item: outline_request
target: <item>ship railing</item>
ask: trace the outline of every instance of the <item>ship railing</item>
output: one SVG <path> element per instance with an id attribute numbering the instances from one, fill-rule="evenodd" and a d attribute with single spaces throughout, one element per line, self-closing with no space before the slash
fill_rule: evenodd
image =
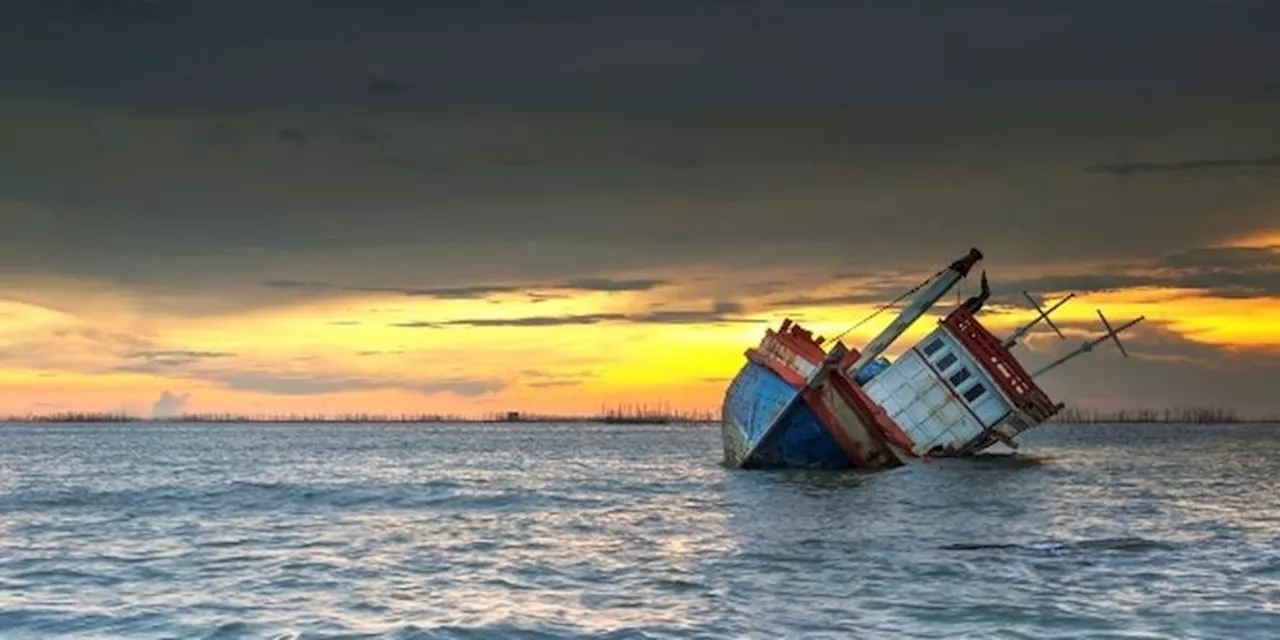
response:
<path id="1" fill-rule="evenodd" d="M 1036 385 L 1033 378 L 997 339 L 966 310 L 961 308 L 948 315 L 943 322 L 992 376 L 1017 407 L 1037 421 L 1043 421 L 1062 408 L 1053 402 L 1043 390 Z"/>

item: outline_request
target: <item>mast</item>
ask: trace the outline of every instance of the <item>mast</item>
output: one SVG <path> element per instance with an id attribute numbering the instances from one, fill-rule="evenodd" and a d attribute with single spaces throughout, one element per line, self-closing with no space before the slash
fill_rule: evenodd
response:
<path id="1" fill-rule="evenodd" d="M 955 286 L 983 256 L 976 248 L 972 248 L 966 256 L 954 262 L 946 269 L 939 273 L 931 283 L 916 295 L 913 301 L 902 310 L 894 320 L 865 346 L 858 360 L 848 368 L 850 374 L 855 377 L 860 370 L 882 354 L 903 332 Z"/>
<path id="2" fill-rule="evenodd" d="M 1024 296 L 1039 315 L 1027 324 L 1017 328 L 1013 334 L 1002 343 L 1006 349 L 1011 349 L 1029 331 L 1042 320 L 1058 335 L 1060 339 L 1065 339 L 1065 336 L 1049 316 L 1053 312 L 1070 300 L 1075 297 L 1076 293 L 1071 293 L 1046 310 L 1027 292 L 1023 291 Z"/>
<path id="3" fill-rule="evenodd" d="M 1051 370 L 1079 356 L 1092 351 L 1095 346 L 1108 340 L 1112 340 L 1125 358 L 1130 357 L 1118 337 L 1121 332 L 1145 320 L 1145 316 L 1141 316 L 1118 327 L 1114 328 L 1105 317 L 1100 310 L 1096 310 L 1107 332 L 1100 337 L 1087 341 L 1075 350 L 1044 366 L 1032 374 L 1032 378 L 1037 378 Z"/>

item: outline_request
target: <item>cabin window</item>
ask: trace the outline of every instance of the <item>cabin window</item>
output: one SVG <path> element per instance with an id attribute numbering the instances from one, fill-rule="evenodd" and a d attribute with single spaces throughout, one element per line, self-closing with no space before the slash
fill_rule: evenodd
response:
<path id="1" fill-rule="evenodd" d="M 964 392 L 965 399 L 972 402 L 983 395 L 987 389 L 980 383 L 979 383 L 972 386 L 971 388 Z"/>
<path id="2" fill-rule="evenodd" d="M 925 346 L 923 350 L 926 356 L 931 356 L 942 348 L 943 344 L 940 338 L 935 338 Z"/>
<path id="3" fill-rule="evenodd" d="M 966 380 L 970 378 L 971 374 L 969 368 L 962 368 L 949 378 L 949 379 L 953 386 L 957 387 Z"/>
<path id="4" fill-rule="evenodd" d="M 945 370 L 957 361 L 956 356 L 952 353 L 948 353 L 937 362 L 938 370 Z"/>

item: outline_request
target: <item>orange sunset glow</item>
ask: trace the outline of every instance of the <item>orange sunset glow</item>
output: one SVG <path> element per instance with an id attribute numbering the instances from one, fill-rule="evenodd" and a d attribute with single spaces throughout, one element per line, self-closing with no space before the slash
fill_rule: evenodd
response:
<path id="1" fill-rule="evenodd" d="M 1133 358 L 1108 345 L 1045 378 L 1045 386 L 1066 404 L 1159 407 L 1190 403 L 1231 407 L 1250 415 L 1280 415 L 1280 402 L 1263 381 L 1280 374 L 1280 163 L 1274 70 L 1262 27 L 1216 32 L 1240 48 L 1181 42 L 1189 31 L 1171 30 L 1135 51 L 1127 34 L 1061 39 L 1091 22 L 1044 9 L 1010 10 L 1023 25 L 956 51 L 949 29 L 981 25 L 964 9 L 939 9 L 930 32 L 907 27 L 924 17 L 913 9 L 885 9 L 885 24 L 859 17 L 809 23 L 781 8 L 635 10 L 642 22 L 567 8 L 573 19 L 506 41 L 521 20 L 403 8 L 404 15 L 329 8 L 348 16 L 312 33 L 301 18 L 258 31 L 253 7 L 128 1 L 101 10 L 31 6 L 19 13 L 36 23 L 0 65 L 0 383 L 0 414 L 20 416 L 61 412 L 379 414 L 589 413 L 626 404 L 716 413 L 726 386 L 765 330 L 790 317 L 823 336 L 839 334 L 976 246 L 994 292 L 982 320 L 1001 336 L 1034 317 L 1021 291 L 1050 301 L 1077 294 L 1056 316 L 1068 341 L 1039 326 L 1017 351 L 1032 367 L 1101 332 L 1097 308 L 1116 322 L 1146 316 L 1125 338 Z M 977 272 L 888 350 L 897 354 L 977 285 Z M 848 38 L 853 23 L 907 34 L 889 44 Z M 338 48 L 326 44 L 331 28 L 368 22 L 370 31 Z M 844 337 L 858 348 L 891 320 L 892 308 Z M 1233 22 L 1249 3 L 1211 3 L 1213 18 Z M 630 28 L 652 18 L 664 37 L 632 40 Z M 1143 10 L 1125 8 L 1115 19 L 1147 34 Z M 52 39 L 71 20 L 85 39 Z M 137 28 L 151 40 L 107 38 Z"/>
<path id="2" fill-rule="evenodd" d="M 3 0 L 0 24 L 0 638 L 340 638 L 1137 637 L 1272 638 L 1280 624 L 1280 52 L 1280 0 L 1042 2 L 451 0 Z"/>
<path id="3" fill-rule="evenodd" d="M 145 294 L 102 285 L 81 296 L 82 283 L 69 283 L 67 296 L 58 296 L 60 283 L 48 280 L 41 291 L 15 295 L 0 305 L 0 348 L 6 356 L 0 378 L 10 391 L 0 402 L 0 412 L 15 415 L 73 410 L 147 412 L 164 391 L 182 398 L 183 411 L 207 413 L 436 413 L 476 416 L 508 410 L 577 415 L 623 404 L 665 405 L 681 411 L 715 411 L 728 381 L 743 361 L 743 350 L 787 316 L 820 334 L 834 336 L 874 311 L 880 303 L 841 303 L 834 294 L 864 292 L 884 284 L 872 278 L 842 284 L 806 273 L 737 271 L 703 277 L 698 285 L 681 285 L 680 272 L 648 274 L 668 283 L 638 291 L 568 291 L 534 285 L 468 299 L 435 299 L 392 293 L 336 290 L 241 310 L 195 315 L 149 309 Z M 1280 353 L 1280 301 L 1271 297 L 1226 297 L 1209 290 L 1166 286 L 1134 286 L 1105 291 L 1085 291 L 1053 316 L 1071 332 L 1069 342 L 1056 341 L 1043 325 L 1026 340 L 1029 360 L 1049 357 L 1101 331 L 1094 310 L 1101 307 L 1116 322 L 1143 315 L 1150 321 L 1126 339 L 1141 357 L 1146 339 L 1159 335 L 1228 359 L 1244 354 Z M 806 282 L 809 298 L 790 302 L 776 294 L 735 295 L 733 305 L 718 304 L 707 290 L 737 291 L 756 281 L 787 282 Z M 997 334 L 1008 334 L 1035 315 L 1015 297 L 983 321 Z M 843 337 L 850 346 L 859 347 L 892 318 L 892 309 Z M 922 336 L 940 316 L 936 313 L 917 322 L 890 354 Z M 992 264 L 993 285 L 999 292 L 1003 279 L 1018 280 L 1016 266 Z M 1068 370 L 1045 385 L 1069 397 L 1074 382 Z M 1127 365 L 1114 352 L 1095 355 L 1120 370 Z M 1069 291 L 1038 291 L 1050 301 Z M 617 273 L 618 282 L 637 276 Z"/>

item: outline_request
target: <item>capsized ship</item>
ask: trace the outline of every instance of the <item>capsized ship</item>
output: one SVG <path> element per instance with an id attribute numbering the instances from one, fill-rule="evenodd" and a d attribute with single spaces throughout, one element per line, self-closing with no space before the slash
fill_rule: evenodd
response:
<path id="1" fill-rule="evenodd" d="M 889 469 L 919 458 L 969 456 L 999 443 L 1017 449 L 1017 436 L 1054 416 L 1063 407 L 1038 386 L 1035 378 L 1109 339 L 1128 357 L 1117 335 L 1144 319 L 1140 317 L 1113 329 L 1099 310 L 1106 332 L 1031 374 L 1010 351 L 1025 334 L 1041 320 L 1063 337 L 1048 315 L 1075 295 L 1071 294 L 1046 310 L 1024 291 L 1039 316 L 1002 341 L 981 324 L 977 316 L 991 293 L 984 272 L 980 291 L 949 312 L 930 333 L 891 362 L 883 354 L 902 334 L 959 283 L 984 256 L 974 249 L 889 305 L 911 299 L 888 325 L 858 351 L 838 339 L 827 341 L 786 318 L 778 329 L 767 329 L 760 343 L 746 351 L 746 361 L 725 392 L 721 426 L 725 464 L 739 468 Z"/>

